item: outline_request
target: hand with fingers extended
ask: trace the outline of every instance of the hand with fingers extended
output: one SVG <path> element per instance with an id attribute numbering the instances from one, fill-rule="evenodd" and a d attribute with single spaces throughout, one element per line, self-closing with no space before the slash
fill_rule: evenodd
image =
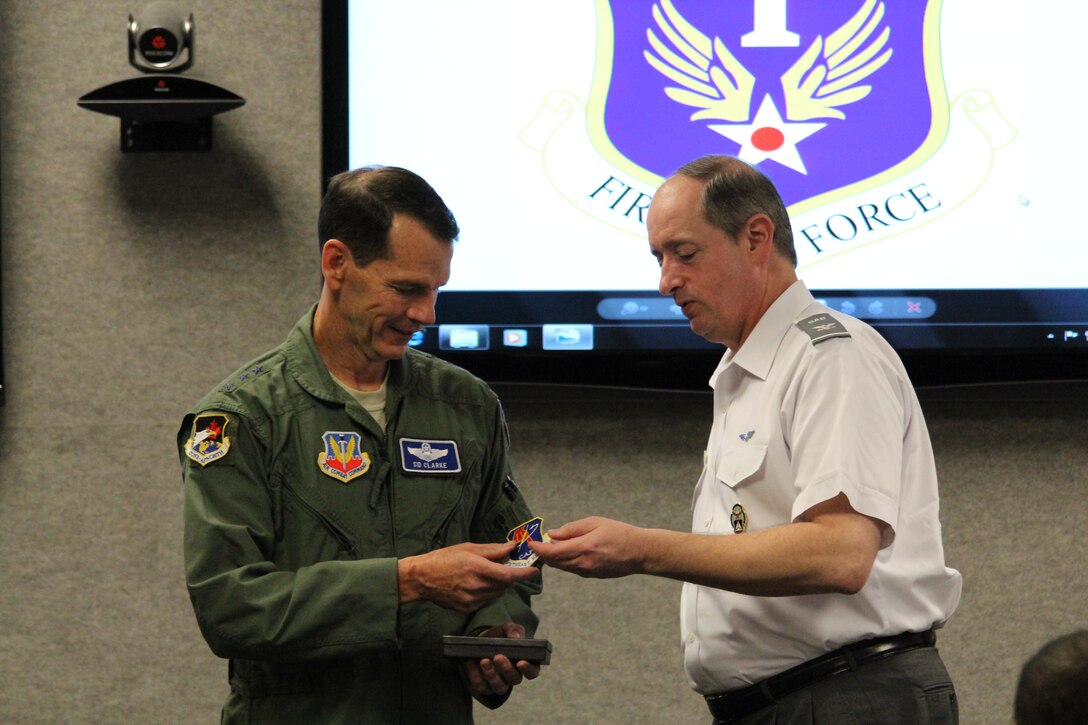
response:
<path id="1" fill-rule="evenodd" d="M 422 599 L 464 613 L 474 612 L 483 605 L 501 596 L 518 583 L 538 578 L 540 572 L 534 567 L 520 568 L 506 567 L 504 563 L 514 548 L 515 541 L 499 544 L 464 543 L 405 558 L 398 561 L 398 582 L 401 604 Z"/>
<path id="2" fill-rule="evenodd" d="M 566 524 L 558 529 L 548 531 L 551 543 L 531 541 L 529 546 L 545 564 L 586 577 L 599 578 L 613 578 L 641 572 L 641 529 L 618 521 L 600 517 L 590 517 Z"/>
<path id="3" fill-rule="evenodd" d="M 484 697 L 491 695 L 504 695 L 525 679 L 534 679 L 540 675 L 540 666 L 524 660 L 513 662 L 507 656 L 500 654 L 492 658 L 486 658 L 479 660 L 466 660 L 462 665 L 470 688 L 474 695 Z M 478 633 L 482 637 L 502 637 L 518 639 L 524 638 L 525 629 L 522 625 L 512 622 L 507 623 Z"/>

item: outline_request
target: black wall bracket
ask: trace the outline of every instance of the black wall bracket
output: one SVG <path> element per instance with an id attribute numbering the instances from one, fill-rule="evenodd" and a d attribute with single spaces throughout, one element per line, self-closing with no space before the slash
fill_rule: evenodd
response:
<path id="1" fill-rule="evenodd" d="M 121 121 L 121 151 L 128 152 L 169 151 L 209 151 L 212 146 L 212 116 L 243 106 L 246 100 L 231 92 L 208 82 L 189 77 L 166 74 L 149 74 L 109 84 L 88 93 L 77 100 L 79 106 L 96 112 L 119 117 Z"/>

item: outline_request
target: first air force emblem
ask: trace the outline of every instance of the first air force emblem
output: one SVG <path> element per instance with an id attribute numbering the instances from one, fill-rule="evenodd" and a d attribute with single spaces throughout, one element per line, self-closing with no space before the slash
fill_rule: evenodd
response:
<path id="1" fill-rule="evenodd" d="M 940 3 L 863 0 L 600 0 L 598 7 L 611 45 L 599 52 L 592 107 L 600 111 L 595 143 L 606 155 L 623 161 L 626 167 L 664 178 L 693 158 L 713 153 L 734 155 L 772 174 L 787 205 L 873 180 L 894 167 L 913 168 L 930 156 L 947 128 L 947 103 L 940 71 L 938 26 Z"/>

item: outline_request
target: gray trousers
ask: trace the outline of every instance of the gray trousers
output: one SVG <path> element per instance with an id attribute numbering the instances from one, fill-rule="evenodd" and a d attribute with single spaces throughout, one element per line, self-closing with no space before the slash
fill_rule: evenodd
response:
<path id="1" fill-rule="evenodd" d="M 957 725 L 958 709 L 954 685 L 935 647 L 926 647 L 864 662 L 855 670 L 831 676 L 793 693 L 739 721 L 735 725 Z"/>

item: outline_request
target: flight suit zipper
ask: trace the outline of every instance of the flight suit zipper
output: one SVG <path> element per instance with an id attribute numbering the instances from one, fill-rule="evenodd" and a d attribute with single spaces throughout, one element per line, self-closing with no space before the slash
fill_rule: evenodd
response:
<path id="1" fill-rule="evenodd" d="M 355 541 L 350 535 L 329 519 L 318 509 L 307 501 L 302 495 L 289 486 L 284 486 L 285 490 L 322 524 L 338 543 L 343 551 L 353 559 L 359 559 L 360 555 Z"/>
<path id="2" fill-rule="evenodd" d="M 392 433 L 395 429 L 399 404 L 392 410 L 387 409 L 387 418 L 378 452 L 381 462 L 375 483 L 376 490 L 372 493 L 371 508 L 376 510 L 381 487 L 385 487 L 386 499 L 389 516 L 389 531 L 392 555 L 399 560 L 400 556 L 397 550 L 397 525 L 395 511 L 393 463 L 387 451 L 395 449 L 390 445 Z M 403 713 L 403 707 L 407 697 L 403 651 L 400 646 L 401 638 L 401 631 L 400 613 L 398 608 L 396 631 L 398 646 L 394 654 L 399 696 L 398 712 Z"/>

